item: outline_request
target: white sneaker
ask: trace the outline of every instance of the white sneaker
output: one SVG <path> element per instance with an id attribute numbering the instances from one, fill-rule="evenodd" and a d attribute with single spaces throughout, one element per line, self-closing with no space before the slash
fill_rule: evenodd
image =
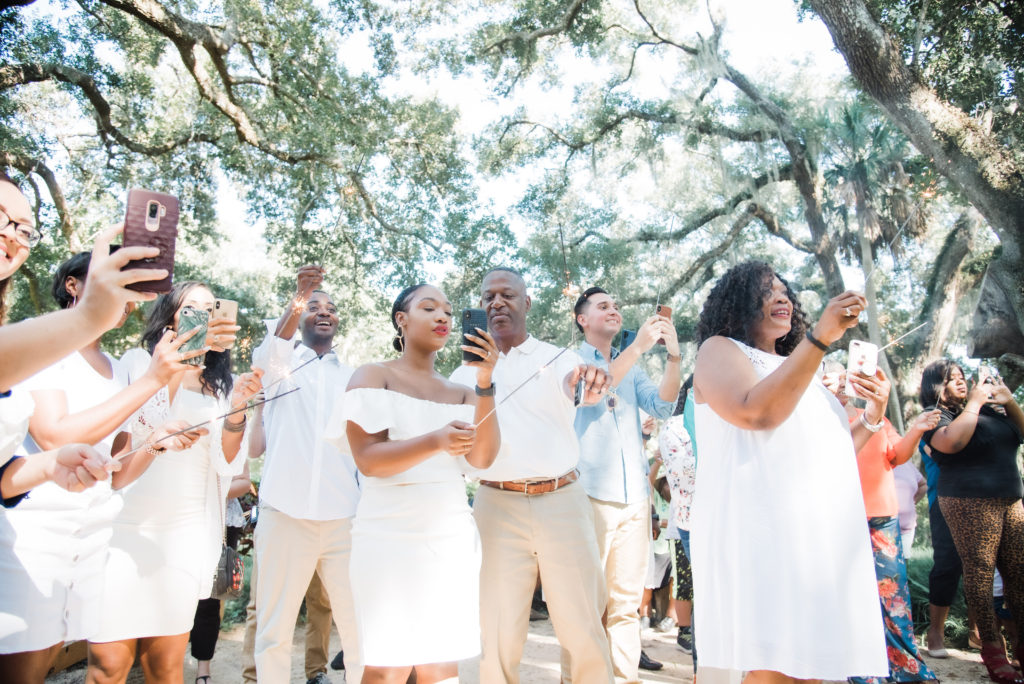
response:
<path id="1" fill-rule="evenodd" d="M 640 618 L 640 625 L 642 630 L 647 630 L 651 628 L 650 619 L 647 615 Z"/>
<path id="2" fill-rule="evenodd" d="M 677 623 L 672 617 L 666 616 L 656 625 L 655 630 L 660 633 L 667 633 L 677 629 Z"/>

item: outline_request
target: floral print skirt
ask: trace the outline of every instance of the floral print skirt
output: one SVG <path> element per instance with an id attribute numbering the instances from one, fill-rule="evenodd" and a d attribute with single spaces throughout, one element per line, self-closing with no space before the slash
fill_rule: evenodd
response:
<path id="1" fill-rule="evenodd" d="M 869 517 L 868 522 L 875 563 L 876 574 L 885 628 L 885 635 L 890 672 L 887 678 L 873 677 L 869 678 L 855 677 L 848 680 L 856 684 L 877 684 L 892 682 L 912 682 L 938 680 L 922 659 L 914 636 L 910 595 L 898 517 Z"/>

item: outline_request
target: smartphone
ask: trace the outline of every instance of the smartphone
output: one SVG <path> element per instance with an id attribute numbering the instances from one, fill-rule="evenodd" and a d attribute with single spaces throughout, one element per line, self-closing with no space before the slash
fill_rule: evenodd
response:
<path id="1" fill-rule="evenodd" d="M 238 305 L 236 301 L 225 299 L 216 299 L 213 312 L 209 319 L 214 320 L 222 319 L 229 320 L 233 326 L 237 321 Z M 232 344 L 223 348 L 230 349 L 234 347 L 233 341 Z"/>
<path id="2" fill-rule="evenodd" d="M 664 317 L 671 321 L 672 308 L 668 306 L 658 304 L 656 307 L 656 315 Z M 665 340 L 662 338 L 657 341 L 657 344 L 665 345 Z"/>
<path id="3" fill-rule="evenodd" d="M 859 372 L 869 376 L 874 376 L 877 370 L 878 346 L 871 343 L 857 340 L 851 340 L 848 356 L 847 371 L 846 394 L 850 397 L 857 397 L 849 377 L 855 372 Z"/>
<path id="4" fill-rule="evenodd" d="M 171 290 L 179 213 L 179 206 L 177 198 L 171 195 L 135 188 L 129 190 L 126 205 L 126 213 L 124 223 L 123 246 L 157 247 L 160 251 L 156 257 L 128 262 L 123 270 L 138 268 L 155 269 L 166 269 L 168 273 L 167 277 L 158 281 L 147 281 L 126 285 L 131 289 L 144 292 L 166 293 Z"/>
<path id="5" fill-rule="evenodd" d="M 585 379 L 581 373 L 581 376 L 577 382 L 574 391 L 574 406 L 580 406 L 583 400 L 586 384 Z"/>
<path id="6" fill-rule="evenodd" d="M 179 347 L 179 352 L 186 353 L 200 349 L 205 346 L 209 316 L 208 311 L 186 306 L 180 310 L 177 334 L 181 336 L 195 328 L 202 328 Z M 202 365 L 205 356 L 201 355 L 196 357 L 184 360 L 184 363 L 197 366 Z"/>
<path id="7" fill-rule="evenodd" d="M 983 384 L 998 384 L 1002 382 L 1002 379 L 998 370 L 995 366 L 981 365 L 983 366 L 979 366 L 979 378 Z"/>
<path id="8" fill-rule="evenodd" d="M 468 308 L 463 310 L 461 319 L 462 345 L 481 348 L 477 343 L 467 338 L 467 334 L 480 337 L 478 329 L 487 330 L 487 317 L 486 313 L 483 309 L 473 308 Z M 463 350 L 462 355 L 463 361 L 481 361 L 481 356 L 469 351 Z"/>
<path id="9" fill-rule="evenodd" d="M 637 335 L 636 331 L 626 329 L 622 330 L 620 345 L 619 350 L 620 352 L 626 349 L 635 339 Z"/>

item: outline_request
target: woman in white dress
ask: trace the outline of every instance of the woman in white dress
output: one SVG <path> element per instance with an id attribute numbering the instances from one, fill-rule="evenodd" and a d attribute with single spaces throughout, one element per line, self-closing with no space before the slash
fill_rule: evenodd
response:
<path id="1" fill-rule="evenodd" d="M 101 608 L 101 589 L 111 522 L 120 507 L 120 499 L 111 490 L 126 485 L 145 465 L 133 459 L 111 478 L 83 492 L 73 493 L 49 482 L 36 487 L 26 501 L 6 514 L 0 530 L 0 621 L 0 672 L 17 671 L 22 681 L 42 681 L 63 642 L 89 638 L 98 623 Z M 22 452 L 29 456 L 77 442 L 91 445 L 108 458 L 123 423 L 173 374 L 187 367 L 177 361 L 178 351 L 165 343 L 151 365 L 131 384 L 125 368 L 100 350 L 99 338 L 17 386 L 34 407 Z M 85 286 L 91 255 L 83 252 L 59 265 L 51 292 L 61 309 L 74 308 Z"/>
<path id="2" fill-rule="evenodd" d="M 732 267 L 715 285 L 702 310 L 697 332 L 699 347 L 694 375 L 698 483 L 692 508 L 691 531 L 696 621 L 700 628 L 701 667 L 747 672 L 746 684 L 889 675 L 871 548 L 854 452 L 872 435 L 860 421 L 851 429 L 839 403 L 814 376 L 828 347 L 855 325 L 866 300 L 850 291 L 830 300 L 812 332 L 792 290 L 766 263 L 749 262 Z M 878 391 L 873 380 L 859 375 L 855 380 L 866 394 Z"/>
<path id="3" fill-rule="evenodd" d="M 480 347 L 462 346 L 481 358 L 467 364 L 478 368 L 475 393 L 441 376 L 434 367 L 437 352 L 445 345 L 452 328 L 451 304 L 439 289 L 423 284 L 404 289 L 392 307 L 392 322 L 398 332 L 394 342 L 399 359 L 365 365 L 354 372 L 343 402 L 349 445 L 363 479 L 361 497 L 352 527 L 351 584 L 364 667 L 363 683 L 405 682 L 414 668 L 419 684 L 456 680 L 457 661 L 480 654 L 479 611 L 480 541 L 467 499 L 463 474 L 467 465 L 486 469 L 497 455 L 500 439 L 496 416 L 483 420 L 495 407 L 491 375 L 499 353 L 486 330 L 469 338 Z"/>
<path id="4" fill-rule="evenodd" d="M 206 430 L 189 448 L 172 454 L 157 447 L 148 451 L 153 460 L 139 478 L 123 490 L 123 506 L 113 523 L 109 560 L 103 576 L 104 608 L 100 624 L 90 639 L 88 683 L 124 682 L 138 652 L 147 684 L 181 682 L 188 636 L 198 600 L 210 596 L 216 564 L 221 552 L 225 498 L 231 477 L 241 471 L 244 463 L 245 412 L 208 423 Z M 178 374 L 141 408 L 132 426 L 133 445 L 141 444 L 158 426 L 172 419 L 195 425 L 242 406 L 261 389 L 258 370 L 232 381 L 228 350 L 238 327 L 227 324 L 211 325 L 204 365 Z M 213 312 L 215 298 L 204 284 L 183 281 L 157 300 L 142 338 L 143 347 L 153 352 L 168 326 L 176 330 L 181 309 L 186 306 Z M 151 363 L 148 352 L 134 349 L 122 359 L 130 370 Z"/>

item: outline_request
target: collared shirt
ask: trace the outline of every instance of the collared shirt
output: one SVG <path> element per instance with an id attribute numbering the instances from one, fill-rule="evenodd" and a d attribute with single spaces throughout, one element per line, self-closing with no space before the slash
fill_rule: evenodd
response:
<path id="1" fill-rule="evenodd" d="M 292 518 L 312 520 L 335 520 L 354 516 L 359 497 L 359 490 L 353 458 L 336 448 L 323 438 L 336 402 L 340 400 L 353 372 L 352 368 L 342 363 L 334 352 L 328 352 L 322 358 L 312 361 L 272 388 L 268 399 L 298 387 L 298 391 L 266 404 L 264 412 L 266 448 L 259 499 Z M 282 339 L 270 333 L 253 353 L 253 365 L 264 369 L 263 384 L 268 386 L 316 356 L 316 352 L 303 344 Z"/>
<path id="2" fill-rule="evenodd" d="M 575 420 L 575 430 L 580 442 L 581 451 L 579 468 L 583 485 L 590 497 L 604 501 L 629 504 L 646 500 L 649 495 L 648 479 L 649 465 L 644 451 L 640 410 L 662 420 L 671 416 L 675 402 L 660 399 L 658 388 L 638 364 L 634 364 L 614 390 L 614 408 L 609 408 L 609 397 L 595 405 L 579 407 Z M 608 369 L 609 365 L 602 353 L 589 343 L 583 341 L 579 351 L 585 363 Z M 618 351 L 612 350 L 612 358 L 617 357 Z"/>
<path id="3" fill-rule="evenodd" d="M 499 451 L 493 464 L 485 470 L 473 470 L 471 476 L 498 481 L 553 478 L 572 470 L 578 463 L 579 447 L 573 428 L 573 421 L 576 411 L 573 401 L 563 390 L 563 379 L 581 361 L 574 351 L 566 351 L 555 359 L 562 349 L 529 336 L 524 342 L 499 356 L 492 377 L 496 390 L 497 416 L 502 440 Z M 472 388 L 476 385 L 476 368 L 463 365 L 452 374 L 451 380 Z M 504 399 L 539 369 L 551 363 L 503 404 Z"/>

